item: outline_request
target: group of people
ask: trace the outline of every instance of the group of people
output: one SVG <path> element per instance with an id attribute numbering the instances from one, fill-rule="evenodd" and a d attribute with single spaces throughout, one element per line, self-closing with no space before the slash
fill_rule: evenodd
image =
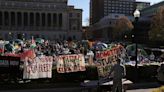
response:
<path id="1" fill-rule="evenodd" d="M 16 54 L 21 53 L 27 50 L 32 49 L 33 49 L 35 53 L 38 57 L 39 55 L 54 56 L 62 55 L 73 54 L 82 54 L 86 57 L 87 56 L 92 56 L 93 61 L 96 60 L 95 57 L 96 52 L 100 50 L 96 48 L 95 49 L 93 43 L 91 46 L 88 41 L 88 44 L 87 44 L 80 41 L 56 41 L 50 42 L 47 40 L 48 41 L 39 42 L 35 42 L 35 40 L 28 40 L 30 41 L 17 42 L 13 41 L 9 41 L 8 43 L 4 45 L 4 56 L 7 53 L 11 53 Z M 117 63 L 113 65 L 109 72 L 109 77 L 113 72 L 113 92 L 117 92 L 116 91 L 118 87 L 119 92 L 122 92 L 122 79 L 126 74 L 126 70 L 122 63 L 125 63 L 131 61 L 128 56 L 125 48 L 123 48 L 124 52 L 124 54 L 119 54 L 119 56 L 115 59 Z M 152 52 L 149 57 L 149 60 L 152 61 L 155 59 L 155 56 Z M 138 60 L 142 59 L 140 58 L 142 57 L 138 57 Z M 122 44 L 115 44 L 116 46 Z M 139 56 L 141 56 L 140 53 Z"/>

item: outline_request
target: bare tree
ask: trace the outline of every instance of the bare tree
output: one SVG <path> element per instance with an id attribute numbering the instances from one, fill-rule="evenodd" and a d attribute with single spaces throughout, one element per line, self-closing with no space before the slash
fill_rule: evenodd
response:
<path id="1" fill-rule="evenodd" d="M 154 41 L 164 41 L 164 6 L 163 6 L 159 7 L 159 8 L 156 14 L 152 19 L 151 30 L 149 32 L 149 38 Z"/>

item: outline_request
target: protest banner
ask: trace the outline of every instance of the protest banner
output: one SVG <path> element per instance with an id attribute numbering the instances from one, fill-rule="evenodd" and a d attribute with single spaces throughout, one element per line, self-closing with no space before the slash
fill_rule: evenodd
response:
<path id="1" fill-rule="evenodd" d="M 107 76 L 109 71 L 111 68 L 112 64 L 111 59 L 113 57 L 109 56 L 111 55 L 111 51 L 109 50 L 107 51 L 97 52 L 96 54 L 96 58 L 95 65 L 97 66 L 98 74 L 100 78 L 105 77 Z"/>
<path id="2" fill-rule="evenodd" d="M 11 66 L 15 66 L 19 67 L 20 63 L 20 58 L 18 57 L 4 56 L 0 56 L 0 67 L 8 67 L 9 68 Z"/>
<path id="3" fill-rule="evenodd" d="M 18 57 L 2 56 L 0 56 L 0 81 L 4 81 L 4 79 L 11 80 L 11 79 L 15 80 L 19 77 L 20 73 L 20 58 Z"/>
<path id="4" fill-rule="evenodd" d="M 3 54 L 4 52 L 4 43 L 0 42 L 0 54 Z"/>
<path id="5" fill-rule="evenodd" d="M 75 54 L 71 55 L 61 55 L 58 57 L 57 66 L 57 72 L 60 73 L 68 73 L 72 72 L 85 71 L 86 70 L 85 67 L 85 63 L 84 56 L 81 54 Z"/>
<path id="6" fill-rule="evenodd" d="M 108 71 L 109 72 L 111 68 L 114 63 L 115 60 L 114 59 L 119 56 L 121 47 L 119 46 L 117 46 L 109 50 L 102 51 L 96 52 L 96 58 L 95 65 L 97 66 L 98 74 L 100 78 L 105 77 L 109 76 L 108 75 Z"/>
<path id="7" fill-rule="evenodd" d="M 24 67 L 23 79 L 32 79 L 47 78 L 52 78 L 52 71 L 53 57 L 51 56 L 43 56 L 39 57 L 31 58 L 27 57 L 25 58 Z"/>
<path id="8" fill-rule="evenodd" d="M 29 50 L 25 51 L 22 53 L 17 54 L 13 53 L 6 53 L 5 56 L 18 57 L 20 57 L 21 61 L 25 61 L 25 58 L 29 57 L 27 58 L 32 58 L 36 57 L 36 55 L 34 51 L 32 50 Z"/>

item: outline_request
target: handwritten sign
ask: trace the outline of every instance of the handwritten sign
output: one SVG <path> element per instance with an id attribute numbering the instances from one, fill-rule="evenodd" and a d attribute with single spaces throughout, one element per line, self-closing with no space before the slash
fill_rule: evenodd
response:
<path id="1" fill-rule="evenodd" d="M 24 66 L 24 70 L 23 79 L 31 79 L 46 78 L 52 78 L 52 70 L 53 58 L 50 56 L 41 56 L 43 57 L 29 58 L 28 57 L 25 59 Z"/>
<path id="2" fill-rule="evenodd" d="M 75 54 L 71 55 L 62 55 L 58 57 L 57 66 L 57 72 L 60 73 L 67 73 L 72 72 L 85 71 L 86 70 L 85 67 L 85 63 L 84 56 L 81 54 Z"/>

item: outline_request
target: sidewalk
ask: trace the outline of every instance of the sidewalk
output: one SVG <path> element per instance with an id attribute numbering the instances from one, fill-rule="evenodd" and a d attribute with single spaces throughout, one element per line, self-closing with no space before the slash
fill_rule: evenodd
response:
<path id="1" fill-rule="evenodd" d="M 7 91 L 14 90 L 42 90 L 47 89 L 60 90 L 67 89 L 72 90 L 70 89 L 74 90 L 74 89 L 79 90 L 83 90 L 84 88 L 85 87 L 81 87 L 80 84 L 81 83 L 44 83 L 32 84 L 28 83 L 26 84 L 3 84 L 5 85 L 0 84 L 0 91 L 9 90 Z M 160 87 L 161 85 L 155 82 L 151 83 L 141 83 L 133 84 L 128 86 L 127 92 L 133 92 L 135 90 L 139 90 L 134 92 L 143 92 L 146 90 L 144 89 L 151 89 L 149 90 Z M 66 91 L 68 90 L 64 91 L 62 92 L 68 92 Z M 96 89 L 95 86 L 94 89 Z M 145 91 L 147 92 L 148 92 L 150 91 Z M 142 91 L 143 89 L 144 91 Z M 77 91 L 73 91 L 75 92 Z M 77 92 L 79 92 L 78 90 Z"/>
<path id="2" fill-rule="evenodd" d="M 32 89 L 47 89 L 56 88 L 54 89 L 58 88 L 60 89 L 61 88 L 80 88 L 80 87 L 79 83 L 27 83 L 25 84 L 0 84 L 0 91 L 3 90 L 17 90 Z"/>
<path id="3" fill-rule="evenodd" d="M 133 84 L 128 86 L 128 90 L 135 89 L 143 89 L 152 88 L 156 88 L 161 86 L 162 85 L 157 82 L 153 82 L 151 83 L 141 83 Z"/>

